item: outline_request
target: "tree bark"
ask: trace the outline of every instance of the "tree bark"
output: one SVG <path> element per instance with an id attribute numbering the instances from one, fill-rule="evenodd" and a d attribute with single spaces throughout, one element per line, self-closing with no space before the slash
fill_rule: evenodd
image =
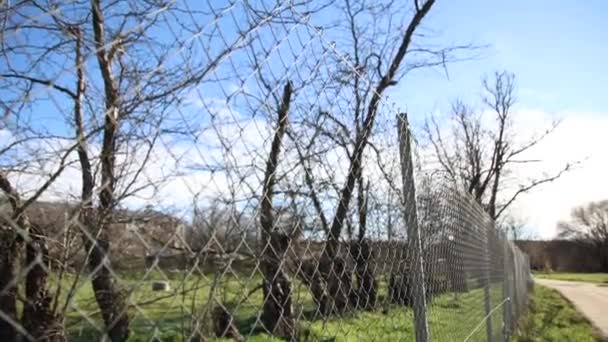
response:
<path id="1" fill-rule="evenodd" d="M 373 252 L 369 243 L 365 238 L 367 230 L 367 220 L 369 193 L 369 181 L 366 186 L 360 173 L 358 183 L 358 199 L 359 227 L 358 238 L 351 249 L 351 255 L 355 260 L 355 274 L 357 281 L 357 289 L 353 294 L 354 300 L 353 300 L 355 308 L 360 308 L 367 309 L 375 307 L 377 294 L 377 282 L 373 273 L 371 264 L 374 258 Z"/>
<path id="2" fill-rule="evenodd" d="M 389 297 L 392 303 L 396 304 L 409 306 L 411 303 L 411 297 L 412 295 L 409 280 L 411 278 L 408 274 L 408 265 L 407 256 L 404 258 L 400 258 L 397 262 L 397 267 L 391 273 L 389 281 Z M 406 246 L 398 243 L 397 248 L 406 248 Z"/>
<path id="3" fill-rule="evenodd" d="M 47 271 L 50 265 L 47 240 L 38 226 L 30 224 L 29 231 L 29 240 L 26 244 L 26 266 L 30 267 L 26 277 L 26 288 L 25 292 L 27 301 L 24 305 L 22 323 L 24 329 L 33 337 L 38 341 L 61 341 L 65 340 L 65 336 L 63 332 L 63 328 L 60 323 L 60 317 L 57 317 L 51 308 L 51 303 L 52 299 L 49 295 L 47 286 L 48 282 L 48 275 Z"/>
<path id="4" fill-rule="evenodd" d="M 0 173 L 0 189 L 6 193 L 14 214 L 8 227 L 2 229 L 2 241 L 4 245 L 0 254 L 0 304 L 0 308 L 13 322 L 0 320 L 0 340 L 13 341 L 20 335 L 15 326 L 19 321 L 17 314 L 16 300 L 18 293 L 18 271 L 23 245 L 26 244 L 26 277 L 25 302 L 20 323 L 23 329 L 34 339 L 42 341 L 59 341 L 64 339 L 63 331 L 58 319 L 51 310 L 51 299 L 48 294 L 47 288 L 48 284 L 48 250 L 45 237 L 40 229 L 31 225 L 18 193 L 12 186 L 7 177 Z M 21 235 L 17 230 L 21 229 Z"/>
<path id="5" fill-rule="evenodd" d="M 320 261 L 313 259 L 304 260 L 298 265 L 297 274 L 300 279 L 310 290 L 314 301 L 316 305 L 316 309 L 315 316 L 318 315 L 324 316 L 328 314 L 328 299 L 325 282 L 320 270 Z"/>
<path id="6" fill-rule="evenodd" d="M 281 102 L 278 111 L 278 123 L 271 146 L 271 150 L 267 161 L 263 185 L 263 193 L 261 201 L 261 207 L 260 222 L 262 230 L 262 255 L 263 287 L 264 299 L 262 317 L 262 322 L 266 330 L 277 336 L 291 341 L 297 337 L 296 324 L 292 306 L 291 293 L 291 280 L 283 268 L 282 264 L 291 243 L 291 237 L 284 232 L 275 231 L 275 222 L 273 214 L 272 196 L 276 179 L 276 174 L 282 142 L 288 123 L 288 115 L 292 92 L 292 83 L 288 81 L 284 88 Z"/>
<path id="7" fill-rule="evenodd" d="M 20 257 L 23 247 L 23 240 L 9 223 L 3 223 L 0 229 L 0 305 L 0 309 L 6 317 L 13 321 L 13 322 L 0 318 L 0 341 L 12 341 L 16 340 L 18 331 L 15 329 L 14 322 L 19 322 L 17 314 L 17 295 L 18 289 L 13 280 L 17 276 Z"/>
<path id="8" fill-rule="evenodd" d="M 214 329 L 215 336 L 221 338 L 227 338 L 233 340 L 239 341 L 243 340 L 243 339 L 234 323 L 233 317 L 229 311 L 224 307 L 219 305 L 214 308 L 213 313 Z"/>
<path id="9" fill-rule="evenodd" d="M 357 285 L 355 305 L 355 308 L 370 309 L 375 307 L 377 298 L 377 282 L 373 272 L 371 264 L 373 263 L 374 255 L 372 248 L 367 240 L 361 240 L 356 242 L 354 252 L 356 257 L 355 260 L 356 266 L 355 273 L 357 281 Z"/>
<path id="10" fill-rule="evenodd" d="M 119 91 L 113 76 L 111 58 L 108 54 L 105 39 L 105 25 L 100 0 L 93 0 L 91 9 L 96 55 L 104 86 L 105 100 L 104 127 L 101 154 L 101 188 L 99 196 L 99 209 L 94 213 L 98 220 L 92 220 L 91 213 L 84 215 L 86 229 L 96 234 L 85 236 L 85 244 L 90 252 L 90 256 L 88 262 L 92 280 L 92 286 L 110 339 L 115 342 L 127 340 L 129 333 L 129 319 L 125 297 L 112 275 L 109 259 L 110 251 L 110 240 L 108 228 L 112 221 L 112 213 L 114 206 L 116 143 L 116 137 L 118 130 L 120 99 Z M 88 208 L 92 199 L 92 189 L 86 189 L 87 194 L 83 193 L 84 205 Z M 94 224 L 98 226 L 94 230 Z"/>

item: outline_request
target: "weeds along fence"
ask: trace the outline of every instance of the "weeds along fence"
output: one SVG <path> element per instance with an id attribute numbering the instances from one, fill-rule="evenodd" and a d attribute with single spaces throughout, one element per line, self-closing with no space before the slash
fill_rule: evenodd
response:
<path id="1" fill-rule="evenodd" d="M 390 2 L 381 7 L 354 0 L 341 3 L 274 1 L 181 2 L 131 1 L 103 3 L 97 0 L 60 3 L 6 2 L 0 4 L 2 25 L 0 168 L 0 341 L 56 341 L 123 340 L 185 341 L 232 340 L 365 341 L 506 341 L 526 307 L 531 282 L 528 259 L 506 237 L 467 192 L 433 172 L 417 152 L 406 118 L 388 92 L 411 70 L 445 64 L 459 48 L 426 46 L 415 33 L 434 1 L 407 6 Z"/>

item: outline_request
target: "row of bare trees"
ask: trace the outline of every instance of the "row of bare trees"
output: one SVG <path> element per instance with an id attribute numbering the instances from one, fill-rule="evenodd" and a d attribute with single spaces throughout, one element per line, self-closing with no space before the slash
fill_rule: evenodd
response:
<path id="1" fill-rule="evenodd" d="M 272 197 L 281 145 L 285 132 L 295 142 L 298 159 L 303 168 L 304 181 L 326 240 L 323 251 L 316 263 L 298 273 L 309 286 L 321 313 L 342 313 L 353 305 L 365 308 L 375 307 L 376 281 L 370 265 L 373 255 L 366 239 L 368 206 L 370 194 L 369 181 L 365 181 L 365 158 L 384 95 L 388 88 L 397 84 L 407 68 L 401 65 L 410 62 L 410 68 L 432 65 L 438 62 L 430 58 L 423 61 L 408 61 L 406 56 L 410 51 L 417 30 L 433 6 L 434 1 L 415 2 L 413 12 L 403 30 L 397 30 L 398 34 L 392 35 L 392 17 L 398 8 L 394 3 L 370 3 L 363 1 L 346 0 L 337 7 L 343 15 L 339 24 L 348 39 L 346 57 L 341 56 L 345 61 L 337 65 L 329 80 L 340 91 L 345 88 L 352 99 L 342 105 L 340 112 L 335 112 L 330 108 L 320 108 L 316 117 L 304 121 L 305 128 L 313 130 L 307 136 L 294 130 L 288 130 L 286 110 L 290 99 L 299 95 L 293 92 L 289 82 L 284 88 L 283 100 L 278 107 L 278 123 L 268 158 L 264 180 L 260 224 L 263 230 L 263 244 L 268 252 L 264 255 L 265 299 L 263 316 L 266 327 L 276 335 L 290 340 L 297 335 L 294 313 L 291 303 L 291 283 L 284 271 L 277 267 L 288 251 L 292 238 L 281 232 L 273 230 L 272 207 Z M 337 193 L 332 220 L 327 219 L 325 206 L 315 187 L 321 180 L 313 175 L 311 164 L 319 146 L 317 140 L 335 147 L 347 157 L 346 170 L 342 184 L 330 179 Z M 354 258 L 358 291 L 354 291 L 356 299 L 351 298 L 353 286 L 351 276 L 340 253 L 340 241 L 344 233 L 344 226 L 348 231 L 348 235 L 353 243 L 348 251 Z M 366 28 L 369 23 L 370 15 L 376 22 L 387 23 L 386 37 L 379 36 L 375 31 L 370 33 Z M 352 200 L 356 201 L 357 235 L 353 240 L 353 223 L 350 210 Z M 438 51 L 424 50 L 428 55 L 445 57 L 447 49 Z M 374 146 L 378 162 L 382 164 L 381 152 Z M 326 164 L 320 167 L 332 167 Z"/>
<path id="2" fill-rule="evenodd" d="M 2 95 L 3 119 L 1 130 L 10 133 L 11 140 L 2 146 L 1 188 L 9 200 L 13 213 L 2 222 L 2 258 L 0 339 L 10 341 L 23 334 L 35 340 L 61 340 L 65 338 L 61 328 L 70 297 L 64 305 L 57 305 L 59 294 L 50 299 L 49 268 L 46 243 L 58 237 L 47 235 L 43 228 L 30 225 L 26 212 L 27 207 L 39 199 L 66 170 L 73 167 L 80 173 L 81 192 L 77 201 L 77 210 L 71 213 L 71 227 L 82 239 L 92 286 L 109 338 L 114 341 L 125 341 L 130 333 L 130 320 L 127 295 L 116 281 L 110 259 L 113 240 L 108 228 L 113 222 L 115 210 L 127 199 L 162 182 L 164 178 L 141 180 L 161 137 L 189 133 L 181 124 L 174 125 L 167 120 L 188 91 L 202 83 L 234 51 L 243 47 L 243 37 L 280 17 L 292 9 L 278 5 L 256 8 L 245 4 L 247 15 L 236 36 L 222 39 L 222 48 L 207 51 L 198 44 L 217 44 L 219 35 L 207 32 L 197 20 L 214 16 L 210 11 L 228 11 L 230 6 L 193 10 L 188 3 L 142 2 L 105 2 L 94 0 L 60 4 L 53 1 L 3 2 L 0 6 L 2 26 L 2 88 L 8 91 Z M 18 317 L 17 307 L 21 254 L 24 247 L 26 271 L 23 317 Z M 24 198 L 21 194 L 31 191 L 33 181 L 20 182 L 21 190 L 12 179 L 25 174 L 34 176 L 41 184 L 34 187 L 32 195 Z M 187 22 L 174 19 L 181 13 L 189 14 L 191 20 Z"/>
<path id="3" fill-rule="evenodd" d="M 163 192 L 163 186 L 193 175 L 197 183 L 188 195 L 192 198 L 212 198 L 228 204 L 227 219 L 214 219 L 210 211 L 195 213 L 192 227 L 202 242 L 193 249 L 201 251 L 211 242 L 227 243 L 208 222 L 224 220 L 228 226 L 254 225 L 259 231 L 255 257 L 261 261 L 263 300 L 261 318 L 265 330 L 288 341 L 297 337 L 297 314 L 292 306 L 293 275 L 306 284 L 323 315 L 376 307 L 377 279 L 370 266 L 375 258 L 369 243 L 372 233 L 385 232 L 385 239 L 397 236 L 401 195 L 394 142 L 387 138 L 394 129 L 394 114 L 383 99 L 414 68 L 441 66 L 460 58 L 458 54 L 472 46 L 426 48 L 419 31 L 436 0 L 414 0 L 409 7 L 393 1 L 342 0 L 336 3 L 320 1 L 197 3 L 190 2 L 78 0 L 63 4 L 52 1 L 28 1 L 0 4 L 0 19 L 2 23 L 0 82 L 3 113 L 0 135 L 5 131 L 11 139 L 0 145 L 0 186 L 12 208 L 10 216 L 1 221 L 0 282 L 0 340 L 14 340 L 21 334 L 37 340 L 65 340 L 65 317 L 76 291 L 77 276 L 64 294 L 53 284 L 47 243 L 61 240 L 42 227 L 30 224 L 26 208 L 41 199 L 56 196 L 74 203 L 63 235 L 79 239 L 85 261 L 78 273 L 90 280 L 105 330 L 111 341 L 125 341 L 131 334 L 130 295 L 117 280 L 111 257 L 116 244 L 110 228 L 119 219 L 116 211 L 144 197 L 162 200 L 179 194 Z M 482 120 L 461 103 L 454 106 L 454 142 L 443 139 L 441 126 L 434 121 L 425 128 L 443 171 L 485 205 L 492 218 L 498 219 L 517 196 L 557 177 L 570 166 L 551 177 L 533 181 L 507 198 L 500 194 L 505 174 L 522 153 L 539 143 L 542 136 L 520 146 L 512 144 L 511 117 L 514 100 L 514 78 L 502 72 L 484 84 L 488 97 L 483 100 L 496 114 L 498 128 L 492 132 L 482 128 Z M 297 238 L 305 234 L 313 236 L 325 246 L 317 259 L 304 261 L 295 272 L 285 263 Z M 343 254 L 352 254 L 355 264 L 354 284 Z M 284 223 L 279 212 L 286 207 L 297 219 Z M 67 260 L 53 261 L 59 275 L 66 271 Z M 262 131 L 261 143 L 251 138 L 251 125 Z M 251 238 L 238 237 L 230 243 L 236 248 Z M 369 219 L 379 211 L 385 222 Z M 341 250 L 345 236 L 349 242 L 349 251 Z M 20 318 L 18 310 L 19 300 L 26 305 Z M 25 285 L 25 298 L 19 298 L 19 287 Z"/>

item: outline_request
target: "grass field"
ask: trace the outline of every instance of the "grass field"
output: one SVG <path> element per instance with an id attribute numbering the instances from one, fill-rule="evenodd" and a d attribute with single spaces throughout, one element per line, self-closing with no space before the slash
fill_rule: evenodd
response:
<path id="1" fill-rule="evenodd" d="M 544 287 L 537 284 L 532 296 L 528 314 L 520 323 L 520 327 L 513 339 L 516 342 L 534 342 L 538 341 L 557 342 L 567 341 L 578 342 L 595 342 L 600 340 L 595 337 L 593 328 L 583 315 L 576 310 L 573 305 L 569 302 L 555 290 Z"/>
<path id="2" fill-rule="evenodd" d="M 595 283 L 608 283 L 608 273 L 567 273 L 553 272 L 551 273 L 534 273 L 535 277 L 546 279 L 560 280 L 569 281 L 575 281 Z"/>
<path id="3" fill-rule="evenodd" d="M 160 273 L 132 274 L 121 279 L 124 286 L 130 290 L 132 333 L 129 341 L 147 341 L 152 339 L 164 341 L 182 341 L 189 333 L 193 317 L 198 317 L 203 324 L 212 324 L 207 311 L 214 280 L 211 276 L 179 274 L 170 275 L 171 292 L 151 292 L 151 280 L 164 279 Z M 410 308 L 385 304 L 386 284 L 379 283 L 379 308 L 372 311 L 357 311 L 340 316 L 331 316 L 324 319 L 312 317 L 314 306 L 312 298 L 306 288 L 294 280 L 293 301 L 304 341 L 351 341 L 368 340 L 381 341 L 414 340 L 413 313 Z M 429 303 L 428 316 L 430 333 L 435 340 L 446 341 L 462 341 L 476 329 L 468 341 L 485 341 L 484 297 L 482 288 L 455 295 L 451 293 L 438 296 Z M 234 313 L 234 318 L 241 334 L 252 341 L 273 341 L 271 337 L 260 330 L 256 322 L 262 302 L 262 291 L 253 292 L 246 300 L 247 295 L 260 284 L 260 275 L 247 278 L 238 278 L 234 276 L 224 276 L 216 284 L 213 297 L 217 298 Z M 89 282 L 82 281 L 70 306 L 66 321 L 70 340 L 79 341 L 99 340 L 102 324 Z M 498 336 L 501 330 L 502 310 L 498 309 L 491 316 L 494 333 Z M 492 304 L 497 306 L 502 300 L 502 285 L 498 283 L 491 288 Z"/>

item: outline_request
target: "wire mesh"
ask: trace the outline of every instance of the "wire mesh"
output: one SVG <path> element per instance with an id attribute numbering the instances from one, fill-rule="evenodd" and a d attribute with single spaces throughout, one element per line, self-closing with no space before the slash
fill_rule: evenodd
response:
<path id="1" fill-rule="evenodd" d="M 95 0 L 64 3 L 2 2 L 1 101 L 5 113 L 0 128 L 0 340 L 108 340 L 203 341 L 216 339 L 329 341 L 372 340 L 498 341 L 508 337 L 526 306 L 530 280 L 528 260 L 496 227 L 478 204 L 457 188 L 424 176 L 415 177 L 410 128 L 382 91 L 394 82 L 389 70 L 399 53 L 390 48 L 363 61 L 349 53 L 328 27 L 329 5 L 321 2 L 227 1 L 189 2 L 133 1 L 102 3 Z M 373 50 L 383 43 L 371 40 L 363 49 Z"/>
<path id="2" fill-rule="evenodd" d="M 450 185 L 427 182 L 422 186 L 427 188 L 423 198 L 419 198 L 422 217 L 423 244 L 426 244 L 424 262 L 428 269 L 425 273 L 428 286 L 427 296 L 431 298 L 428 310 L 428 318 L 432 339 L 439 340 L 449 339 L 456 341 L 497 341 L 508 340 L 519 317 L 523 314 L 530 289 L 530 271 L 522 252 L 509 241 L 504 233 L 498 230 L 495 224 L 471 196 Z M 444 322 L 459 322 L 454 324 L 448 324 Z"/>

